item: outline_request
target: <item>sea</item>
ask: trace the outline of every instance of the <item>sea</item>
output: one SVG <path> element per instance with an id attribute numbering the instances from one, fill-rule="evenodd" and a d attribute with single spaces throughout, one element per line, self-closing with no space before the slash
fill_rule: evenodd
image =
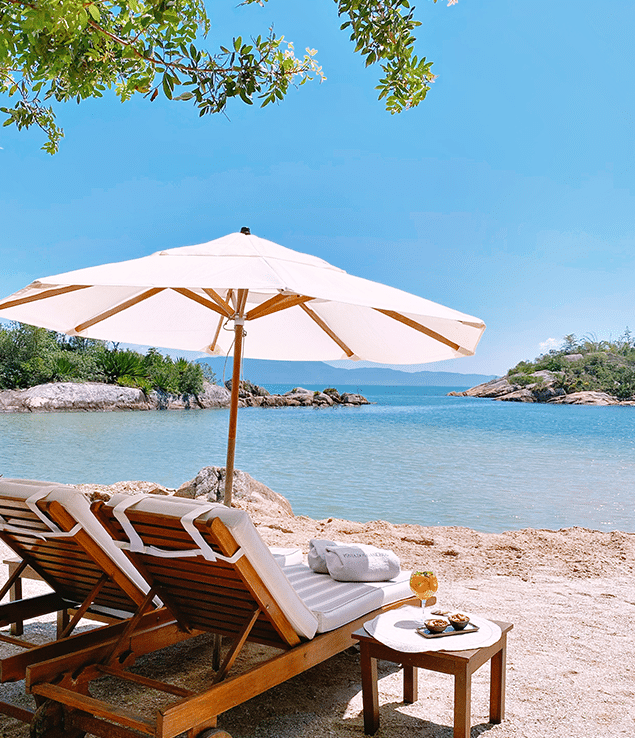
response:
<path id="1" fill-rule="evenodd" d="M 363 522 L 374 520 L 435 526 L 463 526 L 489 533 L 530 528 L 556 529 L 577 526 L 606 531 L 635 532 L 635 407 L 611 406 L 607 407 L 530 404 L 447 396 L 452 387 L 378 386 L 338 386 L 338 390 L 362 393 L 372 404 L 360 407 L 304 408 L 242 408 L 238 414 L 236 466 L 289 499 L 295 514 L 321 519 L 341 518 Z M 56 482 L 109 484 L 125 480 L 147 480 L 175 489 L 207 465 L 225 466 L 228 410 L 207 410 L 89 413 L 0 414 L 0 474 L 6 477 L 52 480 Z M 269 392 L 286 392 L 291 386 L 267 385 Z"/>

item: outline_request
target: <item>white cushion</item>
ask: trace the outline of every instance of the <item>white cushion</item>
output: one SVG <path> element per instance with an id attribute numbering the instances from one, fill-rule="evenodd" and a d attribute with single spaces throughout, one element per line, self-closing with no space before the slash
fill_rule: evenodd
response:
<path id="1" fill-rule="evenodd" d="M 304 603 L 317 619 L 318 623 L 317 632 L 326 632 L 337 628 L 378 608 L 412 596 L 409 585 L 410 572 L 402 571 L 394 580 L 379 582 L 339 582 L 334 580 L 327 574 L 320 574 L 313 571 L 306 564 L 283 567 L 285 575 Z"/>

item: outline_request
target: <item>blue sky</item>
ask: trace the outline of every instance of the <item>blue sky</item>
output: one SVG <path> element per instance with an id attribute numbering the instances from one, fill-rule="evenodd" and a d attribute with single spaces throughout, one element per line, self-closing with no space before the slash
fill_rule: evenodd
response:
<path id="1" fill-rule="evenodd" d="M 225 115 L 199 119 L 190 104 L 138 99 L 122 105 L 115 97 L 56 107 L 66 137 L 54 158 L 40 151 L 41 133 L 0 128 L 0 296 L 6 296 L 40 276 L 213 239 L 247 225 L 255 234 L 318 256 L 354 274 L 402 288 L 483 319 L 489 325 L 475 356 L 422 368 L 499 375 L 522 359 L 533 358 L 570 333 L 615 339 L 628 326 L 635 331 L 635 137 L 633 113 L 635 94 L 635 3 L 631 0 L 530 0 L 460 0 L 456 6 L 419 0 L 418 52 L 432 60 L 438 78 L 425 102 L 415 109 L 391 117 L 376 99 L 377 70 L 364 68 L 339 24 L 333 0 L 270 0 L 265 8 L 210 2 L 213 26 L 209 46 L 265 31 L 271 23 L 300 49 L 316 47 L 328 81 L 303 85 L 279 105 L 263 109 L 232 104 Z"/>

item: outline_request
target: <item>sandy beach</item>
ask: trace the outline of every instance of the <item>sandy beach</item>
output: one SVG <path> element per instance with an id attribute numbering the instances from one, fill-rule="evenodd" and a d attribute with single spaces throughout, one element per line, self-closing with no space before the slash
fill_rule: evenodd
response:
<path id="1" fill-rule="evenodd" d="M 243 502 L 268 545 L 299 546 L 306 552 L 310 538 L 329 538 L 370 543 L 396 551 L 404 568 L 431 568 L 438 574 L 440 606 L 466 610 L 515 624 L 508 641 L 506 719 L 499 725 L 488 724 L 489 666 L 485 666 L 473 676 L 472 711 L 472 737 L 513 738 L 632 736 L 635 732 L 635 649 L 632 635 L 635 624 L 635 534 L 572 528 L 555 531 L 530 529 L 489 535 L 466 528 L 395 525 L 381 521 L 358 523 L 335 519 L 313 520 L 264 505 Z M 354 648 L 223 715 L 218 722 L 233 738 L 351 738 L 364 735 L 363 728 L 359 655 Z M 396 664 L 379 662 L 380 724 L 377 738 L 452 738 L 452 681 L 449 676 L 419 671 L 419 700 L 410 706 L 402 702 L 401 675 Z M 202 685 L 209 677 L 209 641 L 204 636 L 147 659 L 148 674 L 160 663 L 182 684 Z M 4 738 L 25 738 L 29 733 L 27 725 L 0 715 L 0 735 Z M 2 699 L 33 705 L 20 683 L 0 685 Z M 53 618 L 37 623 L 35 638 L 44 638 L 54 633 Z M 242 661 L 257 658 L 262 648 L 250 646 Z M 130 688 L 120 698 L 138 707 Z M 0 656 L 10 654 L 14 647 L 0 644 Z M 43 585 L 29 581 L 28 591 L 36 591 Z M 144 705 L 150 712 L 156 703 L 149 699 Z M 0 543 L 2 559 L 11 553 Z M 116 687 L 104 686 L 111 694 Z"/>

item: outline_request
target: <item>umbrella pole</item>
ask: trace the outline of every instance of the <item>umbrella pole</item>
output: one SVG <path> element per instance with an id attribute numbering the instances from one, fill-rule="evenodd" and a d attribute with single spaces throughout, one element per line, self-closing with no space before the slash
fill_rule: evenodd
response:
<path id="1" fill-rule="evenodd" d="M 228 438 L 226 466 L 226 474 L 224 496 L 224 505 L 231 507 L 232 499 L 234 463 L 236 439 L 237 420 L 240 378 L 240 368 L 242 356 L 242 348 L 244 332 L 244 319 L 241 317 L 236 317 L 234 328 L 235 333 L 232 382 L 230 406 L 230 414 Z"/>

